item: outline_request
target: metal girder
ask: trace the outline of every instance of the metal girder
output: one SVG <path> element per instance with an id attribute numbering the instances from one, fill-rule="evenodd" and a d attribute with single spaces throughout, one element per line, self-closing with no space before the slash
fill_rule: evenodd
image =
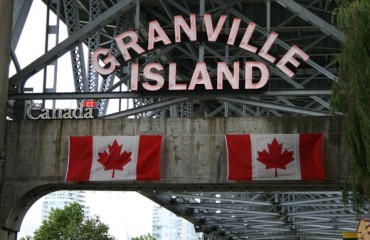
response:
<path id="1" fill-rule="evenodd" d="M 176 99 L 169 99 L 160 101 L 150 104 L 145 105 L 131 109 L 130 109 L 116 113 L 103 116 L 102 118 L 111 119 L 122 117 L 126 117 L 146 112 L 155 110 L 159 108 L 162 108 L 190 100 L 187 98 L 178 98 Z"/>
<path id="2" fill-rule="evenodd" d="M 88 39 L 88 51 L 89 49 L 88 57 L 89 61 L 88 68 L 88 91 L 91 92 L 97 92 L 98 90 L 98 74 L 93 66 L 92 67 L 91 57 L 94 51 L 99 47 L 100 47 L 100 36 L 99 32 L 96 33 L 91 35 Z M 89 21 L 93 21 L 96 18 L 101 14 L 101 0 L 90 0 L 89 19 Z"/>
<path id="3" fill-rule="evenodd" d="M 263 206 L 272 206 L 272 203 L 268 202 L 260 201 L 252 201 L 241 199 L 236 199 L 223 197 L 213 197 L 200 195 L 198 196 L 194 196 L 194 197 L 193 201 L 190 201 L 190 202 L 197 203 L 201 203 L 199 202 L 205 203 L 202 201 L 206 201 L 210 200 L 214 201 L 216 199 L 214 198 L 218 199 L 216 200 L 223 203 L 231 203 L 235 204 L 239 203 L 244 204 L 249 204 Z M 190 196 L 187 194 L 183 194 L 180 193 L 176 194 L 176 204 L 182 204 L 181 202 L 181 198 L 187 198 Z M 163 195 L 171 196 L 174 194 L 170 193 L 164 193 Z M 187 202 L 184 204 L 189 204 L 189 202 L 189 201 L 184 201 Z"/>
<path id="4" fill-rule="evenodd" d="M 169 18 L 172 19 L 174 15 L 173 14 L 169 7 L 167 5 L 164 1 L 165 0 L 159 0 L 159 2 L 162 7 Z"/>
<path id="5" fill-rule="evenodd" d="M 330 115 L 330 113 L 329 112 L 317 111 L 310 109 L 294 106 L 296 107 L 273 103 L 259 100 L 255 100 L 242 98 L 235 98 L 217 97 L 218 100 L 228 102 L 236 103 L 241 104 L 252 105 L 252 106 L 268 108 L 277 110 L 301 114 L 311 116 L 323 116 Z"/>
<path id="6" fill-rule="evenodd" d="M 223 103 L 222 105 L 221 105 L 217 108 L 212 111 L 212 112 L 206 115 L 206 117 L 213 117 L 217 115 L 219 113 L 225 109 L 225 107 Z"/>
<path id="7" fill-rule="evenodd" d="M 289 83 L 293 86 L 298 89 L 304 89 L 304 87 L 280 71 L 274 66 L 270 66 L 270 70 L 274 73 L 276 74 Z M 330 107 L 330 105 L 326 102 L 324 101 L 320 98 L 316 96 L 311 96 L 311 98 L 325 107 L 329 109 Z M 259 56 L 254 54 L 250 54 L 251 57 L 259 61 L 264 61 Z"/>
<path id="8" fill-rule="evenodd" d="M 186 14 L 190 16 L 191 12 L 186 8 L 185 8 L 176 2 L 177 1 L 171 0 L 166 0 L 166 1 L 181 11 Z"/>
<path id="9" fill-rule="evenodd" d="M 220 191 L 210 192 L 205 191 L 193 192 L 172 192 L 161 192 L 145 193 L 144 195 L 178 215 L 183 217 L 194 224 L 196 230 L 205 233 L 204 239 L 238 239 L 264 239 L 268 240 L 279 239 L 342 239 L 342 231 L 355 231 L 360 217 L 351 211 L 351 206 L 344 208 L 336 204 L 343 204 L 342 192 L 313 192 L 309 191 L 297 192 L 232 192 L 224 192 Z M 282 205 L 291 202 L 295 202 L 290 206 Z"/>
<path id="10" fill-rule="evenodd" d="M 11 89 L 16 88 L 27 81 L 29 77 L 33 76 L 35 74 L 45 67 L 48 63 L 53 61 L 67 52 L 73 48 L 79 43 L 87 39 L 90 35 L 94 33 L 109 23 L 113 21 L 123 13 L 127 12 L 131 8 L 133 7 L 136 0 L 123 0 L 118 2 L 110 8 L 102 13 L 99 17 L 84 26 L 84 27 L 70 35 L 67 39 L 62 42 L 55 47 L 51 49 L 46 53 L 14 75 L 9 79 L 10 83 L 9 85 Z"/>
<path id="11" fill-rule="evenodd" d="M 131 14 L 125 14 L 124 16 L 120 17 L 116 20 L 115 30 L 113 36 L 114 37 L 118 35 L 121 31 L 128 28 L 128 24 L 130 24 L 130 19 L 133 19 L 132 18 Z M 115 72 L 110 75 L 104 78 L 103 79 L 99 90 L 100 92 L 104 92 L 108 90 L 113 84 L 114 80 L 116 76 Z M 99 110 L 99 115 L 105 115 L 106 113 L 108 103 L 109 99 L 99 99 L 97 103 Z M 117 56 L 118 56 L 119 52 L 118 48 L 114 40 L 111 44 L 110 47 L 110 51 L 112 55 Z"/>
<path id="12" fill-rule="evenodd" d="M 320 74 L 320 72 L 318 72 L 314 74 L 309 77 L 310 78 L 304 79 L 306 80 L 301 83 L 302 87 L 303 86 L 305 85 Z M 338 61 L 335 60 L 331 62 L 322 68 L 327 69 L 333 65 Z"/>
<path id="13" fill-rule="evenodd" d="M 276 0 L 279 4 L 296 14 L 303 19 L 318 27 L 321 31 L 330 36 L 334 37 L 337 41 L 342 42 L 343 42 L 345 38 L 345 34 L 336 28 L 332 25 L 317 16 L 307 9 L 303 7 L 299 4 L 292 0 Z"/>
<path id="14" fill-rule="evenodd" d="M 170 62 L 172 58 L 170 55 L 166 55 L 175 47 L 173 46 L 169 46 L 162 50 L 155 50 L 146 54 L 145 56 L 146 60 L 140 67 L 141 70 L 145 65 L 156 60 L 162 62 L 163 59 L 166 62 Z M 170 117 L 191 117 L 192 111 L 192 106 L 191 102 L 183 102 L 178 105 L 174 105 L 170 106 L 169 110 L 170 114 Z M 165 109 L 162 111 L 155 111 L 155 113 L 151 112 L 144 115 L 146 117 L 165 117 Z M 173 15 L 171 11 L 168 7 L 166 3 L 160 0 L 160 3 L 168 16 L 172 18 Z M 136 13 L 136 16 L 140 15 L 140 17 L 136 17 L 137 21 L 135 23 L 136 26 L 147 25 L 142 23 L 146 21 L 141 18 L 141 15 L 139 9 Z M 150 103 L 146 97 L 141 101 L 134 101 L 135 104 L 145 104 Z M 143 28 L 139 31 L 145 36 L 149 35 L 148 34 L 147 29 Z M 161 15 L 160 19 L 167 21 Z M 154 99 L 150 99 L 150 101 L 154 101 Z M 152 9 L 149 11 L 153 12 Z M 177 75 L 181 75 L 180 73 Z"/>
<path id="15" fill-rule="evenodd" d="M 11 50 L 11 59 L 13 62 L 15 68 L 17 72 L 21 70 L 19 62 L 17 57 L 15 53 L 15 51 Z"/>
<path id="16" fill-rule="evenodd" d="M 71 57 L 73 74 L 75 83 L 75 92 L 84 92 L 88 91 L 88 80 L 86 74 L 83 46 L 81 41 L 70 51 Z M 69 36 L 70 35 L 80 30 L 80 21 L 78 7 L 78 3 L 73 0 L 66 0 L 62 3 L 64 4 L 65 17 Z"/>
<path id="17" fill-rule="evenodd" d="M 15 68 L 17 72 L 21 70 L 20 65 L 17 57 L 15 53 L 16 48 L 22 32 L 25 23 L 32 4 L 32 1 L 24 0 L 16 0 L 14 1 L 13 10 L 13 20 L 11 44 L 11 58 L 13 62 Z"/>
<path id="18" fill-rule="evenodd" d="M 139 107 L 144 106 L 151 105 L 155 102 L 153 98 L 141 98 L 143 99 L 138 99 L 134 100 L 134 108 L 137 109 Z M 149 111 L 145 111 L 147 112 L 141 112 L 139 116 L 137 117 L 140 118 L 145 118 L 152 113 Z M 169 106 L 171 107 L 174 105 Z"/>
<path id="19" fill-rule="evenodd" d="M 27 93 L 21 94 L 15 93 L 11 93 L 8 95 L 8 99 L 15 100 L 31 100 L 54 99 L 108 99 L 131 98 L 141 98 L 150 97 L 154 98 L 163 97 L 169 98 L 178 97 L 190 97 L 193 99 L 200 99 L 227 96 L 242 97 L 246 95 L 244 94 L 239 95 L 234 93 L 229 94 L 217 93 L 218 92 L 210 93 L 205 93 L 200 96 L 194 96 L 194 92 L 168 92 L 168 94 L 160 94 L 152 92 L 144 95 L 140 93 L 126 91 L 126 92 L 91 92 L 72 93 L 68 92 L 62 93 Z M 303 90 L 276 90 L 263 93 L 248 94 L 248 96 L 258 96 L 275 97 L 282 96 L 289 97 L 318 95 L 327 96 L 331 95 L 331 90 Z"/>
<path id="20" fill-rule="evenodd" d="M 16 0 L 14 1 L 13 14 L 13 25 L 12 29 L 11 48 L 14 52 L 15 51 L 23 29 L 25 23 L 32 4 L 32 1 L 28 0 Z"/>
<path id="21" fill-rule="evenodd" d="M 309 45 L 302 49 L 302 50 L 306 52 L 317 44 L 323 40 L 327 37 L 327 35 L 323 35 L 319 37 Z"/>
<path id="22" fill-rule="evenodd" d="M 277 31 L 277 30 L 285 25 L 294 19 L 298 14 L 294 14 L 294 15 L 290 17 L 284 21 L 274 28 L 273 27 L 272 31 Z M 312 1 L 306 6 L 309 7 L 317 3 L 320 0 L 314 0 L 316 1 Z"/>
<path id="23" fill-rule="evenodd" d="M 309 59 L 306 62 L 306 63 L 326 76 L 330 79 L 334 81 L 336 81 L 337 77 L 335 75 L 324 69 L 319 65 L 313 61 Z M 251 20 L 241 13 L 236 10 L 232 7 L 231 6 L 228 10 L 243 21 L 247 23 L 251 22 Z M 283 48 L 287 50 L 290 48 L 290 45 L 281 40 L 282 39 L 277 38 L 275 42 Z M 263 35 L 267 37 L 268 37 L 270 33 L 264 30 L 264 29 L 257 25 L 255 29 L 257 31 Z M 224 3 L 220 0 L 213 0 L 216 2 L 220 5 L 224 5 Z"/>
<path id="24" fill-rule="evenodd" d="M 55 1 L 48 0 L 47 11 L 47 17 L 46 21 L 47 25 L 46 27 L 45 44 L 45 51 L 46 53 L 50 47 L 56 46 L 59 42 L 59 37 L 60 15 L 60 4 L 61 6 L 60 0 L 53 0 Z M 56 60 L 50 63 L 45 67 L 43 77 L 43 92 L 56 92 L 57 84 L 58 62 L 58 58 Z M 52 23 L 51 19 L 52 17 L 52 8 L 54 8 L 56 12 L 56 23 Z M 51 100 L 52 108 L 55 108 L 55 100 Z M 43 101 L 43 106 L 46 106 L 46 101 Z"/>
<path id="25" fill-rule="evenodd" d="M 191 101 L 186 101 L 188 102 L 183 102 L 178 105 L 178 110 L 180 119 L 181 118 L 191 118 L 192 114 L 192 111 L 193 105 Z"/>
<path id="26" fill-rule="evenodd" d="M 297 205 L 301 205 L 309 203 L 316 203 L 326 201 L 324 202 L 331 201 L 342 201 L 342 197 L 326 197 L 325 200 L 316 198 L 310 198 L 308 197 L 307 199 L 298 201 L 293 201 L 281 203 L 282 206 Z"/>

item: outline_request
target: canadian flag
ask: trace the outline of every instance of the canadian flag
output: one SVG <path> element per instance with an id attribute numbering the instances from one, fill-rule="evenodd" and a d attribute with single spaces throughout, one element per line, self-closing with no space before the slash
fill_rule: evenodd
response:
<path id="1" fill-rule="evenodd" d="M 326 176 L 322 161 L 322 134 L 265 134 L 261 135 L 226 135 L 227 154 L 228 162 L 228 180 L 321 180 L 326 179 Z"/>
<path id="2" fill-rule="evenodd" d="M 95 108 L 96 106 L 96 101 L 94 100 L 84 100 L 83 103 L 83 107 L 86 108 Z"/>
<path id="3" fill-rule="evenodd" d="M 156 136 L 143 135 L 139 136 L 69 136 L 69 151 L 68 166 L 66 176 L 66 181 L 111 181 L 134 180 L 160 180 L 160 156 L 162 136 Z"/>

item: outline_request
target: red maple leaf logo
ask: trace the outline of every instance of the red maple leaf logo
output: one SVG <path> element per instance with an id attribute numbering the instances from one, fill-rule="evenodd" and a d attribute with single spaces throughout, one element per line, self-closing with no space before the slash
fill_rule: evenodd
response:
<path id="1" fill-rule="evenodd" d="M 122 145 L 118 145 L 117 140 L 114 140 L 113 144 L 112 145 L 108 145 L 109 151 L 109 155 L 106 151 L 102 152 L 104 153 L 98 152 L 99 156 L 99 158 L 97 161 L 101 163 L 104 167 L 105 171 L 109 170 L 113 170 L 112 177 L 113 179 L 115 174 L 115 170 L 118 170 L 123 171 L 124 166 L 131 161 L 131 152 L 128 152 L 124 151 L 121 155 Z"/>
<path id="2" fill-rule="evenodd" d="M 274 168 L 275 170 L 275 177 L 278 177 L 278 173 L 277 170 L 278 168 L 282 169 L 286 169 L 286 165 L 287 165 L 292 161 L 294 160 L 293 155 L 293 151 L 288 151 L 286 148 L 284 152 L 282 152 L 282 148 L 283 144 L 279 144 L 275 137 L 271 144 L 267 144 L 269 152 L 268 152 L 264 149 L 262 152 L 258 151 L 258 156 L 257 160 L 261 162 L 266 165 L 266 169 L 269 169 Z"/>

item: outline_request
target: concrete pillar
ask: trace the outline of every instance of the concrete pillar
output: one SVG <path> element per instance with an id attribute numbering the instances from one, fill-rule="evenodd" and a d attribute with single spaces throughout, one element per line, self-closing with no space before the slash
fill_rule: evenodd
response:
<path id="1" fill-rule="evenodd" d="M 3 192 L 4 178 L 5 161 L 4 157 L 5 141 L 6 111 L 6 107 L 8 87 L 8 80 L 10 57 L 11 35 L 12 24 L 13 6 L 13 1 L 5 0 L 0 0 L 0 66 L 0 191 L 1 195 L 0 208 L 0 215 L 2 215 Z M 0 239 L 5 240 L 16 240 L 16 233 L 3 228 L 4 224 L 3 222 L 0 222 L 1 229 L 0 230 Z"/>

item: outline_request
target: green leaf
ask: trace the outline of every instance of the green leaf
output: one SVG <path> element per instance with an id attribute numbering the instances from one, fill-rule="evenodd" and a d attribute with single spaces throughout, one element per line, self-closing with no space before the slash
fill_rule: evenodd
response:
<path id="1" fill-rule="evenodd" d="M 333 112 L 340 112 L 345 114 L 344 129 L 348 146 L 351 152 L 352 160 L 352 164 L 351 189 L 345 188 L 345 200 L 353 203 L 354 210 L 359 211 L 362 206 L 370 200 L 370 182 L 369 178 L 370 174 L 370 96 L 369 92 L 370 86 L 370 18 L 370 0 L 333 0 L 339 5 L 335 11 L 335 20 L 338 27 L 345 32 L 346 37 L 341 47 L 341 53 L 338 57 L 340 65 L 338 77 L 338 81 L 333 84 L 333 93 L 331 99 L 331 104 Z"/>
<path id="2" fill-rule="evenodd" d="M 100 221 L 99 217 L 95 216 L 96 217 L 90 218 L 85 216 L 81 205 L 77 203 L 73 203 L 63 209 L 52 209 L 52 210 L 47 220 L 43 221 L 42 225 L 34 232 L 34 236 L 32 238 L 28 236 L 24 240 L 44 240 L 46 239 L 61 240 L 115 240 L 115 237 L 109 235 L 108 233 L 109 227 L 105 224 Z"/>

